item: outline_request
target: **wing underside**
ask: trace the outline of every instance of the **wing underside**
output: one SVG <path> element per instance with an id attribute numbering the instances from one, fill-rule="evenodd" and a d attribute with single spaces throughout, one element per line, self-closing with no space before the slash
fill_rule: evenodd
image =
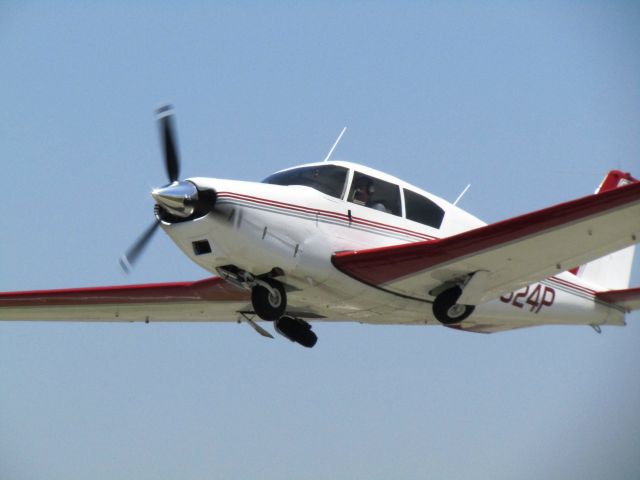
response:
<path id="1" fill-rule="evenodd" d="M 333 264 L 344 273 L 365 283 L 399 294 L 426 300 L 433 299 L 434 290 L 449 283 L 467 280 L 470 292 L 465 292 L 467 303 L 478 304 L 495 298 L 630 245 L 637 243 L 640 232 L 640 182 L 612 190 L 582 198 L 442 239 L 361 251 L 339 252 L 332 257 Z"/>
<path id="2" fill-rule="evenodd" d="M 194 282 L 185 282 L 154 284 L 37 291 L 0 293 L 0 320 L 103 321 L 123 322 L 134 321 L 236 321 L 239 311 L 251 311 L 249 292 L 216 277 Z"/>

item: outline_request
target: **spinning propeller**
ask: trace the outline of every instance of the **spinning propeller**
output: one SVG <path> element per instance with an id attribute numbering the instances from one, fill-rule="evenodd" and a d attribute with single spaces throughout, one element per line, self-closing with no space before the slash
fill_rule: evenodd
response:
<path id="1" fill-rule="evenodd" d="M 175 221 L 183 221 L 196 214 L 204 215 L 212 211 L 215 200 L 215 192 L 211 190 L 199 190 L 196 185 L 188 181 L 179 181 L 180 165 L 172 119 L 174 114 L 171 105 L 165 105 L 157 110 L 165 166 L 169 183 L 162 187 L 155 189 L 151 193 L 156 202 L 156 219 L 124 254 L 120 259 L 120 265 L 125 273 L 129 273 L 145 249 L 160 225 L 160 216 Z"/>

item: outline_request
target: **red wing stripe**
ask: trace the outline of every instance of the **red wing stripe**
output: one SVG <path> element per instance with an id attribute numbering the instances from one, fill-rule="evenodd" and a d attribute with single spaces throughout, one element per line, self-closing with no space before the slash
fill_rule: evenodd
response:
<path id="1" fill-rule="evenodd" d="M 455 235 L 447 238 L 366 250 L 362 251 L 340 252 L 333 255 L 332 262 L 339 270 L 364 282 L 375 285 L 383 284 L 405 276 L 473 254 L 565 224 L 636 202 L 640 202 L 640 182 L 595 195 L 591 195 Z"/>
<path id="2" fill-rule="evenodd" d="M 249 301 L 249 293 L 242 289 L 233 285 L 218 277 L 192 282 L 182 282 L 135 285 L 32 291 L 0 293 L 0 308 L 39 306 L 67 306 L 113 304 L 168 303 L 199 301 Z"/>

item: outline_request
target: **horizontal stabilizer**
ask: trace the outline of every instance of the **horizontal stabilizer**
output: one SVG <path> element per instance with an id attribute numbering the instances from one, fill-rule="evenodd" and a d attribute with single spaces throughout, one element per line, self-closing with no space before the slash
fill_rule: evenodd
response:
<path id="1" fill-rule="evenodd" d="M 618 290 L 610 290 L 596 293 L 596 297 L 602 300 L 622 307 L 629 311 L 640 309 L 640 287 L 633 288 Z"/>

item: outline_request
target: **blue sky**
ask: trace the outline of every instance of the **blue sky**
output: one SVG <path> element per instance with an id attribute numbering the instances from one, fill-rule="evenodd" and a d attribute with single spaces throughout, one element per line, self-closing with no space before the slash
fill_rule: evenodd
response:
<path id="1" fill-rule="evenodd" d="M 197 279 L 206 276 L 160 234 L 130 277 L 122 277 L 116 260 L 152 219 L 150 189 L 165 182 L 153 110 L 164 101 L 175 104 L 184 176 L 212 176 L 256 180 L 290 165 L 322 159 L 344 124 L 350 128 L 333 157 L 362 163 L 389 172 L 452 201 L 468 182 L 473 185 L 459 205 L 487 221 L 495 221 L 590 193 L 611 167 L 640 174 L 640 6 L 634 2 L 327 2 L 320 3 L 274 2 L 155 2 L 3 2 L 0 8 L 1 107 L 0 136 L 4 161 L 0 291 Z M 318 324 L 319 343 L 310 351 L 281 339 L 265 340 L 244 325 L 0 324 L 0 478 L 10 480 L 47 479 L 356 478 L 632 479 L 640 477 L 640 348 L 640 316 L 635 313 L 626 328 L 607 328 L 599 336 L 587 327 L 549 327 L 485 336 L 434 328 Z M 637 259 L 632 282 L 640 285 Z"/>

